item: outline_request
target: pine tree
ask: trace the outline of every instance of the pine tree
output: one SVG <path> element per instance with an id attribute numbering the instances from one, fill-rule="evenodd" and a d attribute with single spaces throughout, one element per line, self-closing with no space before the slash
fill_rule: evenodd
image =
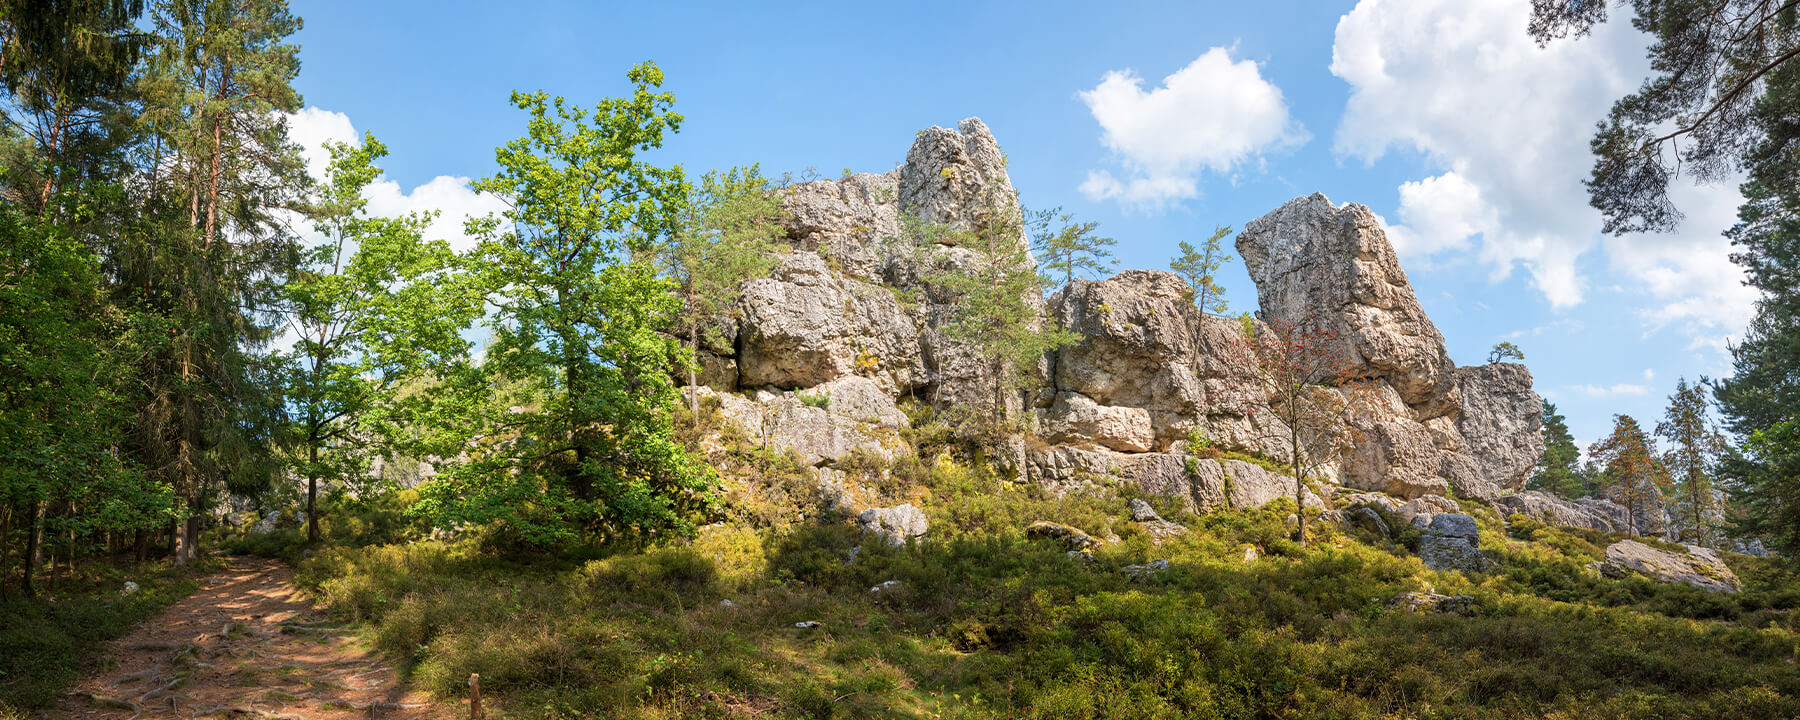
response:
<path id="1" fill-rule="evenodd" d="M 1710 416 L 1710 405 L 1703 384 L 1689 385 L 1682 377 L 1669 401 L 1664 420 L 1658 424 L 1655 434 L 1671 444 L 1662 459 L 1679 485 L 1677 505 L 1688 524 L 1683 533 L 1683 540 L 1692 532 L 1694 542 L 1705 544 L 1716 540 L 1716 530 L 1707 519 L 1722 514 L 1714 479 L 1718 460 L 1726 445 L 1725 439 Z"/>
<path id="2" fill-rule="evenodd" d="M 744 281 L 767 274 L 775 268 L 777 255 L 787 248 L 780 242 L 785 232 L 779 221 L 784 211 L 774 185 L 754 166 L 722 172 L 710 171 L 704 175 L 681 212 L 679 228 L 658 252 L 682 299 L 681 324 L 692 362 L 687 369 L 689 387 L 699 385 L 695 366 L 699 363 L 702 334 L 710 327 L 735 315 L 737 294 Z M 690 411 L 698 416 L 698 393 L 690 393 Z"/>
<path id="3" fill-rule="evenodd" d="M 1170 268 L 1188 284 L 1193 299 L 1202 311 L 1220 314 L 1227 312 L 1228 304 L 1223 296 L 1224 288 L 1217 283 L 1216 274 L 1222 264 L 1230 259 L 1230 255 L 1222 250 L 1220 241 L 1233 231 L 1230 227 L 1220 226 L 1197 248 L 1186 241 L 1179 242 L 1181 253 L 1171 261 Z"/>
<path id="4" fill-rule="evenodd" d="M 1585 495 L 1587 490 L 1583 475 L 1579 467 L 1580 453 L 1568 428 L 1564 416 L 1557 412 L 1556 406 L 1545 399 L 1543 403 L 1543 422 L 1541 432 L 1545 442 L 1545 449 L 1529 482 L 1532 489 L 1549 493 L 1568 499 L 1573 499 Z"/>
<path id="5" fill-rule="evenodd" d="M 1113 238 L 1096 236 L 1097 222 L 1076 223 L 1072 214 L 1063 212 L 1060 208 L 1032 213 L 1031 222 L 1033 250 L 1041 270 L 1046 276 L 1046 284 L 1055 287 L 1059 274 L 1061 287 L 1068 285 L 1076 274 L 1107 272 L 1116 265 L 1110 249 L 1116 242 Z"/>
<path id="6" fill-rule="evenodd" d="M 1022 230 L 1022 216 L 1013 193 L 989 188 L 967 231 L 948 228 L 915 228 L 916 247 L 934 247 L 945 243 L 981 253 L 980 263 L 957 263 L 941 257 L 932 259 L 924 284 L 937 290 L 948 312 L 937 330 L 973 352 L 991 375 L 990 429 L 1003 432 L 1011 419 L 1009 393 L 1021 390 L 1030 382 L 1033 370 L 1046 353 L 1075 341 L 1075 335 L 1042 324 L 1036 311 L 1046 282 L 1035 269 Z"/>
<path id="7" fill-rule="evenodd" d="M 296 206 L 306 180 L 297 149 L 287 142 L 281 113 L 297 111 L 301 100 L 290 84 L 298 71 L 297 48 L 285 40 L 301 26 L 281 0 L 162 0 L 153 7 L 150 20 L 161 40 L 140 82 L 145 108 L 139 119 L 148 136 L 141 161 L 144 218 L 114 253 L 123 303 L 168 328 L 169 336 L 146 366 L 145 391 L 134 444 L 141 461 L 181 493 L 188 516 L 176 534 L 176 562 L 184 563 L 194 558 L 201 514 L 219 491 L 266 488 L 280 468 L 270 450 L 284 421 L 279 400 L 280 374 L 263 351 L 272 335 L 267 309 L 279 305 L 270 279 L 284 277 L 297 259 L 294 239 L 276 211 Z"/>
<path id="8" fill-rule="evenodd" d="M 1591 445 L 1588 454 L 1601 466 L 1600 483 L 1608 497 L 1626 507 L 1630 534 L 1638 534 L 1639 513 L 1662 503 L 1665 491 L 1671 484 L 1670 475 L 1651 439 L 1645 434 L 1635 419 L 1625 415 L 1616 415 L 1614 429 L 1609 436 Z"/>

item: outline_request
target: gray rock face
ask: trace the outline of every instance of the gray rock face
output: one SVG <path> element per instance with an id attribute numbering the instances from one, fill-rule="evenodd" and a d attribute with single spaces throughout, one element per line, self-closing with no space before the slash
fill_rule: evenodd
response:
<path id="1" fill-rule="evenodd" d="M 1420 540 L 1419 556 L 1427 567 L 1439 571 L 1457 570 L 1467 572 L 1487 571 L 1490 566 L 1488 559 L 1479 551 L 1479 531 L 1474 519 L 1470 516 L 1458 513 L 1438 513 L 1433 515 Z M 1415 517 L 1414 525 L 1420 524 Z"/>
<path id="2" fill-rule="evenodd" d="M 1455 425 L 1468 448 L 1467 453 L 1474 461 L 1473 467 L 1482 473 L 1482 478 L 1496 487 L 1515 490 L 1524 487 L 1545 447 L 1541 434 L 1542 414 L 1541 398 L 1532 389 L 1532 375 L 1524 365 L 1510 363 L 1457 368 L 1454 380 L 1460 393 L 1460 412 Z"/>
<path id="3" fill-rule="evenodd" d="M 917 383 L 925 373 L 921 358 L 919 332 L 912 316 L 904 312 L 890 289 L 850 279 L 830 270 L 819 256 L 810 253 L 785 256 L 775 275 L 746 282 L 739 303 L 742 313 L 738 359 L 738 384 L 748 387 L 805 388 L 854 373 L 879 379 L 894 392 Z"/>
<path id="4" fill-rule="evenodd" d="M 1611 513 L 1599 510 L 1590 503 L 1585 505 L 1563 500 L 1553 495 L 1538 491 L 1529 490 L 1497 498 L 1494 502 L 1495 508 L 1504 513 L 1517 513 L 1550 525 L 1581 528 L 1610 532 L 1616 531 L 1623 523 L 1616 526 L 1611 519 Z M 1618 511 L 1622 514 L 1624 509 L 1619 506 Z"/>
<path id="5" fill-rule="evenodd" d="M 1607 547 L 1604 561 L 1600 561 L 1598 569 L 1604 574 L 1615 577 L 1637 573 L 1662 582 L 1680 582 L 1714 592 L 1736 593 L 1741 590 L 1741 582 L 1717 554 L 1708 549 L 1690 545 L 1684 546 L 1686 553 L 1678 553 L 1660 550 L 1635 540 L 1624 540 Z"/>
<path id="6" fill-rule="evenodd" d="M 867 404 L 848 402 L 842 406 L 833 401 L 834 396 L 847 396 L 865 400 L 884 396 L 866 394 L 866 388 L 858 389 L 862 380 L 845 379 L 805 393 L 774 393 L 759 391 L 753 399 L 730 393 L 719 393 L 707 387 L 697 388 L 704 403 L 709 396 L 719 401 L 721 417 L 757 446 L 791 449 L 807 464 L 815 465 L 841 460 L 861 452 L 886 461 L 893 461 L 899 442 L 893 428 L 905 425 L 905 417 L 888 400 L 885 408 L 872 401 Z M 825 402 L 824 408 L 809 404 L 808 399 Z M 845 408 L 843 412 L 833 412 L 833 406 Z"/>
<path id="7" fill-rule="evenodd" d="M 1111 449 L 1126 452 L 1146 452 L 1151 450 L 1154 439 L 1150 413 L 1142 408 L 1130 407 L 1102 406 L 1080 393 L 1065 392 L 1057 394 L 1057 399 L 1045 416 L 1045 437 L 1052 442 L 1073 442 L 1092 441 Z"/>
<path id="8" fill-rule="evenodd" d="M 1275 324 L 1307 327 L 1334 334 L 1341 356 L 1360 367 L 1359 376 L 1386 378 L 1409 404 L 1425 403 L 1444 393 L 1452 366 L 1442 337 L 1415 298 L 1412 288 L 1373 212 L 1359 204 L 1336 205 L 1320 193 L 1290 201 L 1273 212 L 1247 224 L 1235 244 L 1257 288 L 1263 318 Z"/>
<path id="9" fill-rule="evenodd" d="M 862 512 L 859 517 L 859 522 L 864 532 L 872 533 L 890 545 L 899 546 L 925 535 L 929 529 L 928 519 L 920 509 L 910 504 L 903 504 L 898 506 L 882 508 L 871 508 Z"/>

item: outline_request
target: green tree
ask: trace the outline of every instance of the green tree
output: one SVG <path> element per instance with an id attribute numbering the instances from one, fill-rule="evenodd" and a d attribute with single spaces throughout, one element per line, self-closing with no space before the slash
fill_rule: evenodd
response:
<path id="1" fill-rule="evenodd" d="M 1543 422 L 1541 432 L 1545 442 L 1545 451 L 1540 458 L 1530 481 L 1530 488 L 1570 499 L 1587 495 L 1586 481 L 1579 466 L 1580 452 L 1567 426 L 1565 417 L 1558 412 L 1556 406 L 1548 401 L 1543 400 Z"/>
<path id="2" fill-rule="evenodd" d="M 287 141 L 281 113 L 297 111 L 301 99 L 290 83 L 298 71 L 297 48 L 285 40 L 301 26 L 281 0 L 162 0 L 153 7 L 150 20 L 161 41 L 139 81 L 144 107 L 138 121 L 147 138 L 142 148 L 143 218 L 120 235 L 120 246 L 112 251 L 120 303 L 169 332 L 146 369 L 132 452 L 145 466 L 180 493 L 189 516 L 176 534 L 176 561 L 183 564 L 194 557 L 202 512 L 220 492 L 266 489 L 280 468 L 270 449 L 281 426 L 280 379 L 266 352 L 277 293 L 271 280 L 285 277 L 297 258 L 295 241 L 277 210 L 298 206 L 306 179 L 296 147 Z"/>
<path id="3" fill-rule="evenodd" d="M 1663 462 L 1678 484 L 1677 506 L 1687 522 L 1683 532 L 1684 541 L 1690 532 L 1694 543 L 1708 544 L 1717 540 L 1716 528 L 1711 527 L 1708 518 L 1722 515 L 1715 480 L 1716 466 L 1727 442 L 1712 418 L 1709 399 L 1702 383 L 1690 385 L 1682 377 L 1669 400 L 1664 419 L 1656 426 L 1655 434 L 1671 444 L 1663 456 Z"/>
<path id="4" fill-rule="evenodd" d="M 506 198 L 511 206 L 502 216 L 473 224 L 482 237 L 477 260 L 492 293 L 494 339 L 481 366 L 496 386 L 512 382 L 538 391 L 536 400 L 488 421 L 487 444 L 422 488 L 422 509 L 441 524 L 500 522 L 530 544 L 545 546 L 574 539 L 584 530 L 611 538 L 687 528 L 685 510 L 704 497 L 711 476 L 673 440 L 672 415 L 678 396 L 669 374 L 680 345 L 658 332 L 674 325 L 682 304 L 673 282 L 657 271 L 653 253 L 677 229 L 688 190 L 681 168 L 658 168 L 640 159 L 682 123 L 656 65 L 646 62 L 627 73 L 634 92 L 584 109 L 541 93 L 514 93 L 513 103 L 530 114 L 527 135 L 497 150 L 500 172 L 473 187 Z"/>
<path id="5" fill-rule="evenodd" d="M 1770 166 L 1761 144 L 1775 135 L 1800 132 L 1791 127 L 1776 131 L 1762 114 L 1764 93 L 1773 86 L 1792 83 L 1800 63 L 1791 62 L 1800 54 L 1800 4 L 1764 0 L 1631 0 L 1632 26 L 1654 38 L 1648 52 L 1654 74 L 1635 92 L 1618 100 L 1590 143 L 1596 158 L 1588 187 L 1593 205 L 1603 212 L 1606 233 L 1673 230 L 1683 216 L 1668 198 L 1668 185 L 1684 171 L 1704 182 L 1730 178 L 1743 169 Z M 1581 37 L 1609 18 L 1607 0 L 1534 0 L 1529 32 L 1542 44 L 1570 36 Z M 1785 179 L 1791 187 L 1800 175 L 1787 175 Z"/>
<path id="6" fill-rule="evenodd" d="M 1232 232 L 1232 228 L 1220 225 L 1198 248 L 1184 240 L 1179 243 L 1180 254 L 1171 260 L 1170 268 L 1187 283 L 1194 300 L 1202 311 L 1220 314 L 1227 312 L 1229 306 L 1223 296 L 1224 288 L 1217 283 L 1216 274 L 1223 263 L 1230 260 L 1230 255 L 1221 248 L 1220 241 Z"/>
<path id="7" fill-rule="evenodd" d="M 1041 271 L 1046 275 L 1046 285 L 1055 285 L 1057 275 L 1061 276 L 1060 286 L 1067 286 L 1076 274 L 1108 272 L 1116 265 L 1110 248 L 1117 243 L 1113 238 L 1097 236 L 1097 222 L 1075 222 L 1073 215 L 1059 208 L 1031 213 L 1032 247 Z"/>
<path id="8" fill-rule="evenodd" d="M 482 310 L 482 297 L 466 276 L 452 273 L 461 263 L 445 241 L 426 242 L 422 234 L 432 217 L 415 214 L 392 218 L 369 216 L 363 192 L 381 173 L 373 163 L 388 152 L 371 134 L 358 146 L 328 143 L 332 163 L 311 208 L 315 226 L 326 240 L 304 251 L 301 265 L 285 288 L 290 308 L 290 323 L 298 338 L 294 350 L 294 374 L 287 387 L 294 433 L 304 456 L 294 465 L 306 482 L 307 540 L 319 541 L 317 497 L 321 480 L 343 483 L 364 473 L 377 434 L 361 423 L 367 415 L 394 401 L 401 384 L 423 376 L 432 368 L 464 360 L 469 343 L 460 336 Z"/>
<path id="9" fill-rule="evenodd" d="M 6 132 L 0 135 L 0 161 L 8 172 L 3 197 L 37 215 L 56 208 L 52 200 L 64 188 L 87 182 L 109 182 L 125 174 L 125 150 L 134 135 L 128 131 L 136 97 L 134 90 L 142 53 L 152 38 L 135 27 L 144 10 L 143 0 L 6 0 L 0 3 L 0 83 L 7 91 Z"/>
<path id="10" fill-rule="evenodd" d="M 1508 359 L 1519 360 L 1525 360 L 1525 355 L 1517 346 L 1507 340 L 1493 346 L 1488 357 L 1489 364 L 1498 363 Z"/>
<path id="11" fill-rule="evenodd" d="M 697 386 L 696 366 L 699 362 L 702 334 L 709 328 L 736 315 L 738 290 L 745 281 L 771 273 L 786 246 L 780 241 L 786 233 L 779 221 L 784 212 L 775 186 L 754 166 L 724 172 L 710 171 L 703 176 L 680 214 L 679 228 L 660 249 L 660 256 L 682 299 L 681 323 L 692 362 L 687 369 L 689 387 Z M 698 393 L 690 394 L 690 410 L 698 417 Z"/>
<path id="12" fill-rule="evenodd" d="M 1639 514 L 1660 505 L 1671 482 L 1670 475 L 1652 439 L 1645 434 L 1635 419 L 1623 414 L 1615 416 L 1615 427 L 1609 436 L 1591 445 L 1588 453 L 1602 469 L 1599 478 L 1602 491 L 1611 499 L 1626 507 L 1628 515 L 1629 533 L 1638 534 Z"/>
<path id="13" fill-rule="evenodd" d="M 996 432 L 1007 427 L 1012 418 L 1009 395 L 1030 385 L 1037 365 L 1047 353 L 1077 340 L 1076 335 L 1043 324 L 1037 312 L 1046 280 L 1035 269 L 1023 231 L 1023 216 L 1011 192 L 989 188 L 973 213 L 968 229 L 913 227 L 915 247 L 932 248 L 951 245 L 980 253 L 980 262 L 957 262 L 937 251 L 923 278 L 946 311 L 937 329 L 953 341 L 970 350 L 992 380 L 988 422 Z"/>

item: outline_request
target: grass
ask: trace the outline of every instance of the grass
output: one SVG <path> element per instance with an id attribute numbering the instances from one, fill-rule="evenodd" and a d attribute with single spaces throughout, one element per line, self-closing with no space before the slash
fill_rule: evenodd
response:
<path id="1" fill-rule="evenodd" d="M 481 672 L 485 694 L 503 717 L 1086 718 L 1767 718 L 1800 715 L 1800 629 L 1796 578 L 1775 564 L 1731 555 L 1747 592 L 1727 597 L 1636 578 L 1610 580 L 1584 568 L 1612 538 L 1514 519 L 1507 531 L 1493 512 L 1475 509 L 1500 572 L 1474 577 L 1428 571 L 1400 544 L 1326 530 L 1307 548 L 1286 540 L 1286 499 L 1261 511 L 1184 516 L 1158 499 L 1158 510 L 1193 530 L 1159 545 L 1127 519 L 1124 496 L 1053 497 L 950 461 L 909 469 L 924 485 L 913 490 L 932 517 L 930 541 L 895 549 L 859 536 L 853 522 L 822 517 L 775 527 L 714 524 L 691 541 L 644 549 L 601 549 L 601 556 L 515 556 L 477 544 L 424 542 L 325 550 L 302 565 L 301 580 L 337 617 L 364 622 L 378 648 L 403 662 L 415 683 L 440 696 L 461 696 L 468 673 Z M 1095 551 L 1093 563 L 1071 561 L 1056 544 L 1026 538 L 1024 526 L 1042 518 L 1121 538 Z M 1410 614 L 1385 607 L 1394 594 L 1426 589 L 1475 597 L 1474 617 Z M 1170 569 L 1135 583 L 1120 568 L 1154 559 L 1169 559 Z M 1256 546 L 1261 559 L 1243 562 L 1245 545 Z M 890 579 L 899 589 L 870 592 Z"/>
<path id="2" fill-rule="evenodd" d="M 0 718 L 26 717 L 26 711 L 49 707 L 90 666 L 104 642 L 120 636 L 197 588 L 196 577 L 217 568 L 215 563 L 203 562 L 182 570 L 161 561 L 135 567 L 116 567 L 102 560 L 82 564 L 76 577 L 54 585 L 34 599 L 13 598 L 0 602 Z M 119 592 L 126 581 L 137 582 L 140 590 L 125 596 Z"/>

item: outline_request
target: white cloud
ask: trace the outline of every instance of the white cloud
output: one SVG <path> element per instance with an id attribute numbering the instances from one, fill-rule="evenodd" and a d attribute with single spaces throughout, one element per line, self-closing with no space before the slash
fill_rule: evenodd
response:
<path id="1" fill-rule="evenodd" d="M 1331 71 L 1350 85 L 1351 95 L 1335 138 L 1335 152 L 1372 163 L 1394 149 L 1420 152 L 1445 172 L 1399 185 L 1399 225 L 1392 227 L 1397 249 L 1416 260 L 1435 254 L 1468 254 L 1488 265 L 1495 281 L 1521 266 L 1544 297 L 1557 308 L 1580 304 L 1588 288 L 1577 259 L 1596 246 L 1601 222 L 1582 183 L 1590 171 L 1589 133 L 1613 100 L 1634 89 L 1648 72 L 1643 50 L 1648 39 L 1622 16 L 1598 27 L 1591 37 L 1537 47 L 1526 31 L 1530 0 L 1363 0 L 1337 24 Z M 1689 215 L 1680 234 L 1605 239 L 1608 267 L 1636 280 L 1654 306 L 1640 314 L 1653 328 L 1678 325 L 1700 344 L 1717 345 L 1745 320 L 1753 294 L 1741 288 L 1718 233 L 1727 228 L 1739 200 L 1733 182 L 1711 187 L 1675 187 L 1675 201 Z"/>
<path id="2" fill-rule="evenodd" d="M 396 182 L 383 176 L 364 189 L 368 212 L 381 216 L 395 216 L 411 213 L 437 212 L 438 216 L 426 229 L 426 238 L 447 240 L 459 252 L 473 247 L 475 240 L 465 233 L 463 224 L 467 218 L 496 214 L 505 209 L 505 204 L 493 195 L 475 192 L 468 187 L 468 177 L 438 176 L 408 192 Z M 346 114 L 308 107 L 288 117 L 289 138 L 300 145 L 309 173 L 316 179 L 322 179 L 329 165 L 330 156 L 322 145 L 328 141 L 354 144 L 360 141 L 360 135 Z M 308 232 L 305 237 L 312 242 L 322 241 L 318 235 Z"/>
<path id="3" fill-rule="evenodd" d="M 1646 368 L 1643 372 L 1642 377 L 1645 382 L 1650 382 L 1654 380 L 1655 376 L 1654 370 L 1650 368 Z"/>
<path id="4" fill-rule="evenodd" d="M 1572 386 L 1572 389 L 1592 397 L 1629 396 L 1645 396 L 1650 394 L 1651 388 L 1645 385 L 1620 383 L 1609 386 L 1581 385 Z"/>
<path id="5" fill-rule="evenodd" d="M 1106 168 L 1092 171 L 1078 189 L 1091 200 L 1117 199 L 1128 204 L 1153 205 L 1198 196 L 1198 176 L 1205 170 L 1225 174 L 1265 152 L 1299 146 L 1309 138 L 1304 129 L 1292 122 L 1281 89 L 1264 79 L 1255 61 L 1233 60 L 1229 48 L 1213 47 L 1185 67 L 1164 78 L 1161 85 L 1145 91 L 1142 78 L 1130 69 L 1107 72 L 1095 88 L 1077 93 L 1102 128 L 1102 143 L 1115 154 L 1124 175 L 1122 179 Z"/>

